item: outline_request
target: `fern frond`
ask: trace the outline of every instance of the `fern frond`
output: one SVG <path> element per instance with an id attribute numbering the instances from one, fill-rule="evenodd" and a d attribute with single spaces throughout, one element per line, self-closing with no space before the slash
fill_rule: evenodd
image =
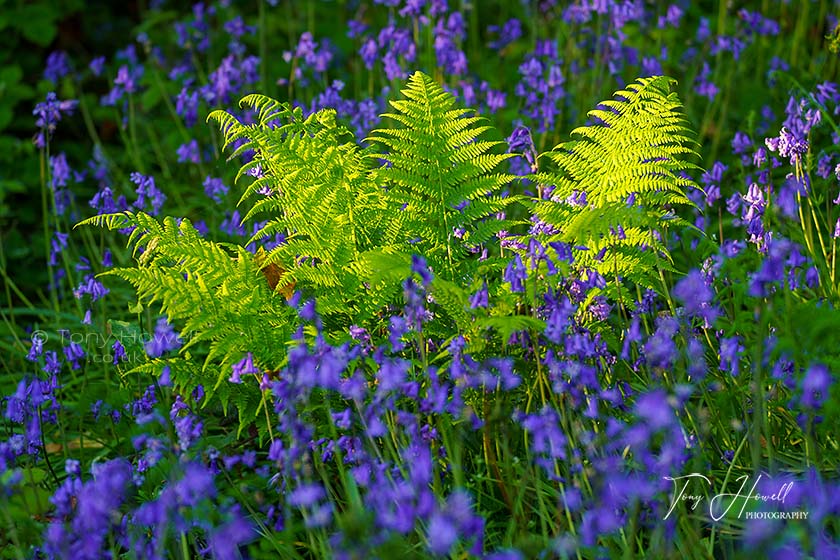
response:
<path id="1" fill-rule="evenodd" d="M 386 148 L 386 152 L 378 156 L 386 161 L 386 165 L 375 170 L 376 182 L 387 186 L 389 199 L 401 209 L 400 230 L 389 241 L 400 243 L 421 239 L 415 250 L 426 255 L 438 273 L 445 272 L 447 278 L 452 279 L 457 276 L 458 263 L 465 260 L 470 245 L 458 239 L 468 239 L 481 221 L 504 210 L 515 198 L 501 198 L 501 191 L 516 177 L 494 170 L 513 155 L 492 153 L 502 142 L 478 140 L 480 136 L 493 128 L 489 126 L 477 126 L 483 119 L 468 115 L 470 110 L 455 108 L 455 98 L 424 73 L 418 72 L 411 76 L 402 92 L 406 99 L 390 102 L 395 112 L 382 115 L 401 124 L 402 128 L 374 130 L 367 140 Z M 474 205 L 468 212 L 463 209 Z M 482 242 L 489 240 L 482 235 Z"/>
<path id="2" fill-rule="evenodd" d="M 573 140 L 562 143 L 542 157 L 552 163 L 552 170 L 539 173 L 533 179 L 551 189 L 551 199 L 535 201 L 534 213 L 559 232 L 548 237 L 548 241 L 560 241 L 589 249 L 578 254 L 581 266 L 593 268 L 606 277 L 628 277 L 648 287 L 655 287 L 655 272 L 660 255 L 666 263 L 670 260 L 666 247 L 655 239 L 654 232 L 662 232 L 668 227 L 689 225 L 672 214 L 675 209 L 693 205 L 686 193 L 687 189 L 696 185 L 686 173 L 699 167 L 690 160 L 699 157 L 694 148 L 698 144 L 687 120 L 680 111 L 681 105 L 676 93 L 670 91 L 675 81 L 667 77 L 642 78 L 615 93 L 615 99 L 604 101 L 587 114 L 597 123 L 572 130 Z M 646 254 L 639 249 L 646 246 L 650 252 Z M 623 236 L 615 234 L 623 228 Z"/>

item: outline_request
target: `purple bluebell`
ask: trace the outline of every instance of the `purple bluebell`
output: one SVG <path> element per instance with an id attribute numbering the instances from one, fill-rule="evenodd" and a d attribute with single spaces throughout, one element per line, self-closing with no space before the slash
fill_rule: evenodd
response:
<path id="1" fill-rule="evenodd" d="M 37 104 L 32 114 L 37 117 L 35 125 L 40 131 L 35 137 L 33 141 L 37 148 L 43 148 L 49 140 L 64 115 L 72 115 L 78 104 L 78 100 L 70 100 L 60 101 L 54 92 L 49 92 L 46 96 L 46 100 Z"/>
<path id="2" fill-rule="evenodd" d="M 149 357 L 154 358 L 159 357 L 170 351 L 179 349 L 183 344 L 173 326 L 169 324 L 166 318 L 160 317 L 157 322 L 154 331 L 150 340 L 145 343 L 145 350 Z"/>
<path id="3" fill-rule="evenodd" d="M 487 308 L 489 305 L 489 297 L 487 285 L 486 281 L 482 283 L 482 285 L 480 289 L 470 296 L 470 306 L 472 309 L 483 308 Z"/>
<path id="4" fill-rule="evenodd" d="M 127 358 L 126 350 L 120 340 L 115 340 L 112 346 L 113 356 L 113 365 L 117 366 L 120 361 L 124 361 L 129 358 Z"/>
<path id="5" fill-rule="evenodd" d="M 198 142 L 194 138 L 187 143 L 181 145 L 176 149 L 177 161 L 180 163 L 190 163 L 199 164 L 201 161 L 199 146 Z"/>
<path id="6" fill-rule="evenodd" d="M 813 409 L 819 409 L 829 397 L 829 393 L 832 383 L 832 376 L 828 367 L 822 364 L 811 364 L 802 379 L 801 385 L 802 395 L 800 401 L 804 406 Z"/>
<path id="7" fill-rule="evenodd" d="M 205 194 L 217 203 L 221 203 L 223 197 L 228 193 L 229 187 L 225 185 L 222 179 L 209 176 L 207 176 L 203 183 Z"/>
<path id="8" fill-rule="evenodd" d="M 519 39 L 523 34 L 521 22 L 517 18 L 512 18 L 505 22 L 502 26 L 492 25 L 488 26 L 487 30 L 488 34 L 497 35 L 496 39 L 488 44 L 491 49 L 499 51 Z"/>
<path id="9" fill-rule="evenodd" d="M 722 337 L 720 340 L 720 370 L 729 373 L 734 377 L 738 377 L 740 370 L 740 354 L 745 349 L 740 343 L 740 337 L 736 335 L 732 337 Z"/>
<path id="10" fill-rule="evenodd" d="M 71 69 L 69 57 L 65 51 L 52 51 L 48 57 L 46 63 L 46 67 L 44 71 L 44 78 L 51 81 L 56 85 L 60 79 L 70 73 Z"/>
<path id="11" fill-rule="evenodd" d="M 238 384 L 242 382 L 241 376 L 244 375 L 260 373 L 260 370 L 254 366 L 252 353 L 248 352 L 242 360 L 233 365 L 232 374 L 228 381 Z"/>
<path id="12" fill-rule="evenodd" d="M 695 89 L 698 94 L 709 99 L 709 101 L 713 101 L 719 91 L 718 87 L 710 80 L 711 70 L 708 63 L 704 62 L 702 70 L 695 79 Z"/>
<path id="13" fill-rule="evenodd" d="M 503 276 L 504 281 L 510 283 L 510 290 L 515 293 L 524 291 L 524 283 L 527 278 L 527 272 L 519 254 L 516 254 L 513 260 L 509 261 Z"/>
<path id="14" fill-rule="evenodd" d="M 151 205 L 150 215 L 157 215 L 167 198 L 165 194 L 156 187 L 154 178 L 151 176 L 145 176 L 137 172 L 130 173 L 130 180 L 137 185 L 136 193 L 137 199 L 133 206 L 139 210 L 145 210 L 148 203 Z"/>

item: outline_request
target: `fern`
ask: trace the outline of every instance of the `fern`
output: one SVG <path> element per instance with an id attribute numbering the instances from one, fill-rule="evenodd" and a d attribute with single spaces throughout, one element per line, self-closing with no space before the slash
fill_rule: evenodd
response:
<path id="1" fill-rule="evenodd" d="M 257 109 L 259 117 L 256 123 L 245 125 L 225 111 L 215 111 L 208 118 L 218 121 L 225 135 L 225 146 L 244 141 L 231 157 L 241 154 L 244 150 L 255 150 L 255 157 L 240 170 L 239 177 L 248 172 L 258 171 L 258 178 L 245 189 L 240 202 L 253 201 L 243 220 L 248 220 L 257 215 L 266 215 L 269 221 L 253 236 L 252 241 L 280 233 L 286 234 L 286 241 L 268 253 L 265 264 L 279 264 L 287 273 L 282 282 L 309 286 L 320 295 L 319 304 L 323 312 L 347 311 L 345 294 L 354 294 L 359 286 L 354 275 L 345 273 L 347 268 L 376 237 L 385 214 L 377 187 L 368 178 L 368 161 L 355 143 L 350 140 L 350 133 L 335 121 L 335 110 L 322 110 L 303 119 L 301 109 L 291 109 L 265 96 L 251 95 L 242 99 L 242 105 Z"/>
<path id="2" fill-rule="evenodd" d="M 188 341 L 181 350 L 183 354 L 198 346 L 206 356 L 202 368 L 205 387 L 211 396 L 230 375 L 232 366 L 248 351 L 252 352 L 256 362 L 267 368 L 277 368 L 285 358 L 284 342 L 291 332 L 292 311 L 281 296 L 271 289 L 254 257 L 242 247 L 226 245 L 205 240 L 186 218 L 179 223 L 169 216 L 162 223 L 142 212 L 135 214 L 125 213 L 97 216 L 81 223 L 117 229 L 134 228 L 129 238 L 137 253 L 142 249 L 137 268 L 117 268 L 102 274 L 117 276 L 127 281 L 136 289 L 139 299 L 149 304 L 160 303 L 162 311 L 172 320 L 184 325 L 180 335 Z M 224 405 L 229 393 L 225 391 L 221 396 Z"/>
<path id="3" fill-rule="evenodd" d="M 458 276 L 460 263 L 464 262 L 469 250 L 487 243 L 497 232 L 506 227 L 505 221 L 487 219 L 503 210 L 517 198 L 502 196 L 502 191 L 516 176 L 495 172 L 496 168 L 513 155 L 493 153 L 492 149 L 504 142 L 477 139 L 493 127 L 476 125 L 483 120 L 476 116 L 467 116 L 471 110 L 455 108 L 455 98 L 426 75 L 418 72 L 411 76 L 403 93 L 406 99 L 389 102 L 396 111 L 383 115 L 403 125 L 399 128 L 373 130 L 368 140 L 385 146 L 388 152 L 380 156 L 388 163 L 375 171 L 376 181 L 387 186 L 386 196 L 390 207 L 403 209 L 396 216 L 388 241 L 397 243 L 416 242 L 415 250 L 424 254 L 438 271 L 453 279 Z"/>
<path id="4" fill-rule="evenodd" d="M 562 241 L 575 246 L 576 263 L 583 268 L 593 268 L 606 277 L 623 277 L 647 287 L 658 286 L 658 269 L 670 267 L 671 259 L 661 233 L 671 226 L 692 227 L 674 213 L 678 207 L 693 205 L 685 193 L 687 188 L 698 186 L 682 172 L 699 167 L 687 160 L 696 156 L 694 135 L 685 117 L 679 110 L 681 106 L 677 95 L 669 90 L 676 81 L 666 77 L 641 78 L 615 94 L 615 99 L 604 101 L 589 114 L 598 124 L 576 128 L 571 132 L 575 139 L 560 144 L 544 156 L 554 164 L 554 170 L 536 174 L 535 181 L 553 188 L 550 199 L 535 202 L 535 214 L 558 231 L 547 237 L 547 241 Z"/>
<path id="5" fill-rule="evenodd" d="M 436 271 L 449 279 L 468 278 L 475 251 L 488 243 L 507 222 L 490 217 L 504 210 L 516 197 L 502 198 L 501 189 L 516 177 L 493 171 L 511 155 L 490 153 L 501 142 L 477 140 L 492 127 L 478 125 L 479 117 L 467 117 L 468 109 L 454 109 L 454 98 L 428 77 L 417 72 L 403 91 L 406 99 L 391 102 L 397 113 L 385 115 L 404 125 L 401 129 L 375 130 L 368 140 L 388 149 L 385 153 L 362 149 L 352 142 L 348 130 L 336 122 L 334 110 L 322 110 L 304 119 L 301 111 L 260 95 L 248 95 L 241 102 L 259 113 L 255 124 L 243 124 L 231 113 L 216 110 L 209 118 L 218 122 L 225 136 L 225 146 L 240 144 L 231 157 L 253 149 L 256 155 L 237 175 L 255 174 L 259 177 L 246 188 L 239 204 L 251 203 L 244 220 L 263 215 L 269 220 L 251 241 L 282 232 L 287 241 L 268 253 L 265 264 L 279 264 L 286 273 L 280 282 L 307 288 L 318 300 L 321 313 L 345 316 L 338 324 L 373 317 L 385 304 L 399 300 L 401 281 L 407 276 L 411 253 L 424 253 Z M 379 160 L 386 160 L 386 166 L 373 166 Z M 449 306 L 454 315 L 463 311 Z"/>

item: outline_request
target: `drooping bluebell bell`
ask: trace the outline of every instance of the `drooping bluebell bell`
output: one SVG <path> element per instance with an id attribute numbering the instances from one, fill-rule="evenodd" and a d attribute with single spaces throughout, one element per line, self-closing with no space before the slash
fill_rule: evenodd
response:
<path id="1" fill-rule="evenodd" d="M 52 51 L 47 58 L 46 65 L 44 72 L 44 78 L 51 81 L 56 85 L 60 79 L 70 73 L 71 69 L 70 59 L 68 55 L 65 51 Z"/>
<path id="2" fill-rule="evenodd" d="M 519 254 L 516 254 L 513 260 L 508 263 L 503 276 L 504 281 L 510 283 L 510 288 L 512 292 L 524 292 L 524 283 L 527 278 L 527 272 Z"/>
<path id="3" fill-rule="evenodd" d="M 146 352 L 151 358 L 159 357 L 169 351 L 176 350 L 181 347 L 183 343 L 173 326 L 169 323 L 165 317 L 160 317 L 157 322 L 153 333 L 151 339 L 146 342 L 145 347 Z"/>
<path id="4" fill-rule="evenodd" d="M 486 281 L 484 281 L 480 289 L 470 296 L 470 306 L 472 309 L 483 308 L 487 308 L 489 305 L 489 297 L 487 285 Z"/>
<path id="5" fill-rule="evenodd" d="M 198 142 L 194 138 L 188 142 L 180 145 L 176 151 L 177 159 L 178 163 L 190 163 L 199 164 L 201 160 Z"/>
<path id="6" fill-rule="evenodd" d="M 708 63 L 704 62 L 702 70 L 695 79 L 695 89 L 698 94 L 709 99 L 709 101 L 713 101 L 720 89 L 710 80 L 711 73 L 712 73 Z"/>
<path id="7" fill-rule="evenodd" d="M 37 104 L 32 114 L 37 117 L 35 125 L 39 130 L 33 141 L 37 148 L 43 148 L 52 136 L 58 124 L 64 115 L 72 115 L 79 102 L 76 100 L 68 100 L 60 101 L 54 92 L 49 92 L 46 96 L 46 100 Z"/>
<path id="8" fill-rule="evenodd" d="M 238 384 L 242 382 L 241 376 L 244 375 L 255 374 L 261 371 L 257 368 L 256 368 L 253 362 L 253 356 L 251 352 L 248 352 L 242 360 L 233 365 L 232 374 L 228 381 Z"/>
<path id="9" fill-rule="evenodd" d="M 738 377 L 740 370 L 740 354 L 745 349 L 740 343 L 740 337 L 736 335 L 731 337 L 720 337 L 720 370 L 729 373 L 734 377 Z"/>
<path id="10" fill-rule="evenodd" d="M 145 176 L 137 172 L 130 173 L 130 180 L 137 185 L 136 193 L 137 199 L 133 206 L 139 210 L 145 210 L 148 203 L 151 205 L 150 214 L 157 215 L 167 198 L 165 194 L 156 187 L 154 178 L 151 176 Z"/>
<path id="11" fill-rule="evenodd" d="M 801 404 L 811 409 L 818 410 L 829 397 L 829 393 L 832 383 L 832 375 L 826 365 L 822 364 L 812 364 L 806 371 L 802 379 L 801 386 L 802 395 L 800 399 Z"/>
<path id="12" fill-rule="evenodd" d="M 511 18 L 501 26 L 491 25 L 487 28 L 488 34 L 497 35 L 497 38 L 488 44 L 491 49 L 499 51 L 503 50 L 505 47 L 519 39 L 523 34 L 521 22 L 515 18 Z"/>

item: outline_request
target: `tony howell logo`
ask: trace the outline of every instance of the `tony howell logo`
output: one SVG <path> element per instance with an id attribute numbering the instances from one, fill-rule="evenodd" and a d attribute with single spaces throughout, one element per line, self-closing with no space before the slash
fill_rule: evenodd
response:
<path id="1" fill-rule="evenodd" d="M 664 518 L 670 517 L 677 505 L 682 502 L 691 502 L 690 508 L 693 512 L 706 500 L 710 518 L 718 522 L 730 513 L 737 513 L 737 518 L 756 519 L 807 519 L 808 511 L 748 511 L 748 506 L 762 504 L 766 505 L 775 503 L 779 505 L 783 505 L 795 482 L 787 481 L 774 486 L 769 482 L 770 493 L 763 493 L 757 490 L 764 475 L 760 474 L 753 480 L 745 474 L 734 481 L 741 484 L 736 492 L 722 492 L 712 496 L 707 496 L 702 493 L 696 493 L 698 484 L 702 489 L 712 489 L 712 481 L 701 473 L 692 473 L 678 477 L 662 477 L 674 483 L 674 494 L 668 511 Z M 768 488 L 767 482 L 762 488 Z M 734 507 L 740 503 L 740 508 Z"/>

